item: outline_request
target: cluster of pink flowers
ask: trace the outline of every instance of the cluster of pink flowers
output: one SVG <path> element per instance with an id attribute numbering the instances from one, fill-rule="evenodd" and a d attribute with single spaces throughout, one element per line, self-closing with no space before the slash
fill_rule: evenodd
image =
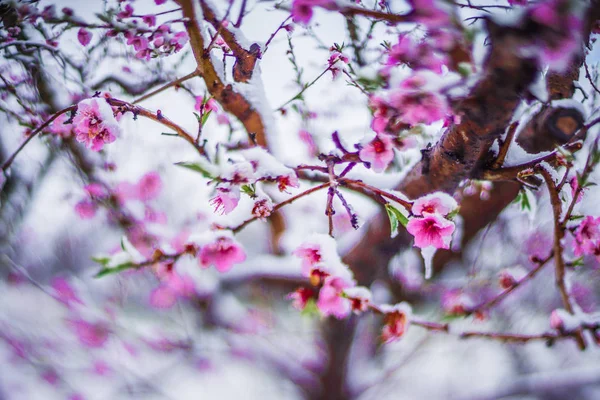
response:
<path id="1" fill-rule="evenodd" d="M 215 208 L 215 213 L 228 214 L 236 208 L 241 197 L 241 186 L 250 185 L 265 181 L 276 182 L 280 191 L 285 191 L 290 187 L 299 188 L 299 182 L 295 171 L 284 166 L 265 150 L 258 146 L 237 153 L 242 159 L 224 166 L 217 181 L 216 194 L 210 201 Z M 266 200 L 256 205 L 257 216 L 264 217 L 272 210 L 272 203 L 265 193 L 255 201 Z"/>
<path id="2" fill-rule="evenodd" d="M 457 204 L 455 200 L 450 196 L 441 192 L 436 192 L 417 199 L 413 204 L 412 209 L 412 213 L 415 217 L 410 219 L 406 227 L 408 232 L 415 237 L 415 246 L 422 248 L 433 247 L 437 249 L 448 249 L 452 235 L 455 229 L 455 224 L 447 218 L 449 214 L 456 210 Z"/>
<path id="3" fill-rule="evenodd" d="M 313 14 L 313 8 L 318 7 L 329 9 L 335 9 L 336 4 L 334 0 L 294 0 L 292 4 L 291 16 L 292 16 L 294 22 L 299 23 L 306 25 L 309 23 L 312 18 Z"/>
<path id="4" fill-rule="evenodd" d="M 389 74 L 389 70 L 393 67 L 404 64 L 409 66 L 413 70 L 425 69 L 438 73 L 442 73 L 442 66 L 447 65 L 448 61 L 446 56 L 443 52 L 450 50 L 453 44 L 453 39 L 451 34 L 445 31 L 439 30 L 436 35 L 430 34 L 426 39 L 417 43 L 410 35 L 404 34 L 399 37 L 398 43 L 392 46 L 389 50 L 388 57 L 385 67 L 382 72 L 385 75 Z"/>
<path id="5" fill-rule="evenodd" d="M 573 13 L 573 3 L 566 0 L 551 0 L 543 2 L 535 3 L 529 10 L 532 19 L 541 24 L 551 29 L 551 33 L 547 33 L 541 37 L 541 42 L 537 45 L 542 49 L 524 49 L 527 51 L 535 52 L 542 67 L 548 66 L 551 69 L 561 72 L 565 70 L 569 65 L 573 57 L 580 51 L 581 31 L 583 24 L 581 18 L 577 16 Z"/>
<path id="6" fill-rule="evenodd" d="M 600 217 L 586 216 L 581 222 L 574 232 L 575 240 L 575 247 L 574 252 L 576 256 L 587 255 L 594 255 L 600 261 Z"/>
<path id="7" fill-rule="evenodd" d="M 169 55 L 180 51 L 188 41 L 188 34 L 184 31 L 176 32 L 172 32 L 171 28 L 166 24 L 162 24 L 149 34 L 144 30 L 129 30 L 124 33 L 128 44 L 133 46 L 136 53 L 137 58 L 148 60 L 152 57 Z M 153 22 L 149 20 L 147 22 Z"/>
<path id="8" fill-rule="evenodd" d="M 340 319 L 346 318 L 351 312 L 358 314 L 368 311 L 373 311 L 384 315 L 384 326 L 382 332 L 382 342 L 388 343 L 398 339 L 403 336 L 408 327 L 411 316 L 411 310 L 409 304 L 401 303 L 393 306 L 389 305 L 376 306 L 372 300 L 372 295 L 368 288 L 357 286 L 352 273 L 342 261 L 337 253 L 335 240 L 327 235 L 314 234 L 292 253 L 302 259 L 302 273 L 316 289 L 301 287 L 287 297 L 293 300 L 293 307 L 302 310 L 314 299 L 318 289 L 318 294 L 315 305 L 320 314 L 325 317 L 330 316 Z"/>
<path id="9" fill-rule="evenodd" d="M 413 21 L 424 25 L 429 29 L 434 29 L 450 25 L 450 18 L 449 14 L 445 9 L 443 2 L 438 0 L 408 0 L 413 8 L 411 15 Z"/>
<path id="10" fill-rule="evenodd" d="M 128 182 L 122 182 L 118 184 L 113 188 L 103 184 L 97 183 L 90 183 L 83 188 L 87 195 L 75 205 L 75 210 L 82 219 L 89 219 L 94 217 L 99 206 L 103 202 L 114 202 L 120 206 L 124 206 L 127 201 L 141 201 L 144 205 L 144 215 L 143 219 L 147 222 L 160 223 L 166 223 L 166 215 L 155 210 L 147 203 L 157 198 L 162 190 L 162 181 L 159 174 L 155 172 L 149 172 L 140 178 L 138 182 L 134 183 Z"/>
<path id="11" fill-rule="evenodd" d="M 94 151 L 100 151 L 105 145 L 115 141 L 120 129 L 111 107 L 104 98 L 92 98 L 80 101 L 78 104 L 76 114 L 73 120 L 73 128 L 77 142 L 83 143 L 89 148 Z"/>
<path id="12" fill-rule="evenodd" d="M 399 127 L 413 126 L 421 123 L 430 124 L 444 118 L 450 114 L 450 109 L 444 96 L 436 90 L 435 83 L 439 81 L 439 76 L 429 71 L 422 70 L 417 72 L 405 80 L 396 88 L 391 89 L 382 95 L 371 96 L 370 104 L 374 111 L 372 129 L 379 133 L 392 131 Z"/>

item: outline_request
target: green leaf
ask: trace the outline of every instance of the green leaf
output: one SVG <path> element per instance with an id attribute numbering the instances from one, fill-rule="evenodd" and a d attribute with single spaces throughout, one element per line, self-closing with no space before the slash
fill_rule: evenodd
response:
<path id="1" fill-rule="evenodd" d="M 179 163 L 175 163 L 175 165 L 189 169 L 193 171 L 198 172 L 204 177 L 206 178 L 215 179 L 212 175 L 205 167 L 198 163 L 190 162 L 177 162 Z"/>
<path id="2" fill-rule="evenodd" d="M 196 118 L 198 123 L 201 123 L 202 118 L 198 113 L 194 112 L 193 113 Z"/>
<path id="3" fill-rule="evenodd" d="M 584 257 L 582 256 L 574 260 L 570 263 L 572 265 L 570 266 L 577 267 L 584 266 Z"/>
<path id="4" fill-rule="evenodd" d="M 201 126 L 203 127 L 207 121 L 208 119 L 208 118 L 212 112 L 212 110 L 209 110 L 209 111 L 203 114 L 201 120 L 199 121 Z"/>
<path id="5" fill-rule="evenodd" d="M 398 233 L 398 228 L 400 223 L 405 228 L 408 222 L 408 218 L 401 213 L 401 212 L 389 203 L 386 203 L 385 207 L 388 217 L 390 221 L 390 225 L 391 237 L 395 237 Z"/>
<path id="6" fill-rule="evenodd" d="M 307 300 L 307 302 L 304 309 L 302 310 L 301 315 L 304 316 L 308 316 L 310 317 L 319 315 L 320 313 L 317 306 L 316 307 L 316 302 L 313 298 Z"/>
<path id="7" fill-rule="evenodd" d="M 104 268 L 97 273 L 94 277 L 96 278 L 100 278 L 109 275 L 121 272 L 134 267 L 134 265 L 130 262 L 122 264 L 113 267 L 108 268 Z"/>
<path id="8" fill-rule="evenodd" d="M 97 263 L 101 264 L 102 266 L 106 266 L 110 261 L 110 257 L 106 256 L 95 256 L 90 258 Z"/>
<path id="9" fill-rule="evenodd" d="M 582 215 L 571 215 L 568 219 L 573 221 L 582 219 L 586 216 Z"/>
<path id="10" fill-rule="evenodd" d="M 245 185 L 241 186 L 241 188 L 242 192 L 252 198 L 256 197 L 255 186 L 254 184 L 250 185 Z"/>

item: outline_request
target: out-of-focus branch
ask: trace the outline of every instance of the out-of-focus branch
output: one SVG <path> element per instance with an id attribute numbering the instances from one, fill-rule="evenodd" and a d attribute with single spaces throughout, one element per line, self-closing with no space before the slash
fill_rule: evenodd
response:
<path id="1" fill-rule="evenodd" d="M 575 389 L 592 385 L 596 385 L 600 383 L 600 371 L 594 363 L 590 366 L 573 369 L 562 369 L 552 372 L 544 372 L 518 377 L 508 380 L 503 381 L 501 385 L 493 389 L 478 393 L 464 399 L 465 400 L 493 400 L 522 395 L 532 395 L 536 397 L 543 398 L 550 394 L 564 393 L 565 397 Z"/>
<path id="2" fill-rule="evenodd" d="M 262 117 L 257 110 L 253 108 L 248 99 L 238 92 L 234 90 L 232 85 L 223 82 L 212 62 L 210 55 L 205 52 L 204 43 L 204 38 L 202 34 L 201 18 L 203 18 L 201 9 L 195 1 L 191 0 L 180 0 L 179 3 L 183 11 L 183 15 L 186 20 L 184 24 L 188 33 L 194 56 L 198 66 L 198 70 L 205 82 L 208 90 L 213 97 L 223 106 L 224 110 L 234 115 L 244 126 L 249 136 L 254 137 L 257 144 L 264 147 L 267 147 L 266 132 L 266 128 Z"/>

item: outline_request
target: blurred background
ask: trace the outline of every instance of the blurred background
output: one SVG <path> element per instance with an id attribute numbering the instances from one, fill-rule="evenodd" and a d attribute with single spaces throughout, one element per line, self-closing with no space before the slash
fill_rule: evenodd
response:
<path id="1" fill-rule="evenodd" d="M 299 399 L 303 398 L 418 399 L 596 399 L 600 398 L 600 354 L 596 345 L 579 352 L 574 342 L 510 344 L 483 339 L 466 339 L 413 326 L 399 342 L 383 345 L 378 342 L 381 322 L 375 315 L 352 316 L 346 321 L 349 337 L 332 338 L 349 343 L 342 361 L 330 354 L 329 320 L 294 309 L 286 296 L 305 281 L 300 272 L 300 260 L 290 254 L 311 232 L 327 233 L 326 193 L 315 193 L 284 209 L 285 230 L 275 244 L 268 221 L 256 221 L 235 236 L 247 252 L 247 260 L 226 273 L 200 268 L 196 259 L 183 257 L 176 263 L 176 272 L 191 278 L 192 295 L 179 297 L 172 307 L 156 307 L 150 296 L 161 285 L 153 268 L 94 278 L 100 267 L 92 258 L 119 252 L 123 237 L 135 237 L 172 247 L 188 234 L 202 234 L 215 225 L 234 226 L 247 219 L 254 203 L 244 196 L 238 208 L 228 215 L 218 215 L 210 204 L 213 188 L 197 173 L 173 165 L 178 162 L 196 161 L 199 155 L 181 139 L 162 134 L 166 129 L 150 120 L 126 115 L 120 119 L 121 135 L 97 154 L 70 138 L 51 133 L 31 141 L 15 161 L 3 183 L 0 206 L 0 399 Z M 28 129 L 53 113 L 101 90 L 128 102 L 197 68 L 189 44 L 167 57 L 140 59 L 124 37 L 108 38 L 101 16 L 131 4 L 134 16 L 157 15 L 158 24 L 169 21 L 174 32 L 185 30 L 176 2 L 67 0 L 31 2 L 1 1 L 0 76 L 0 159 L 4 161 L 22 142 Z M 385 41 L 395 43 L 400 32 L 419 30 L 412 24 L 389 26 L 362 18 L 352 19 L 353 28 L 344 16 L 318 8 L 308 28 L 289 21 L 291 2 L 248 0 L 241 28 L 247 43 L 265 44 L 283 22 L 291 27 L 277 32 L 259 63 L 260 78 L 252 82 L 265 90 L 247 91 L 267 120 L 271 153 L 287 166 L 315 162 L 315 155 L 335 149 L 330 134 L 336 130 L 349 147 L 372 134 L 368 97 L 343 75 L 335 79 L 327 72 L 304 92 L 302 99 L 287 103 L 326 69 L 331 46 L 346 44 L 343 52 L 351 58 L 352 76 L 372 79 L 383 66 Z M 498 273 L 508 268 L 526 273 L 536 266 L 531 256 L 546 257 L 552 246 L 552 214 L 545 190 L 532 192 L 529 212 L 513 203 L 440 264 L 433 280 L 424 281 L 420 254 L 413 248 L 400 249 L 370 288 L 379 303 L 408 299 L 416 313 L 428 320 L 451 321 L 455 329 L 533 334 L 549 330 L 549 312 L 561 306 L 552 268 L 546 268 L 482 318 L 455 316 L 457 308 L 485 301 L 500 291 Z M 119 210 L 101 206 L 85 219 L 76 208 L 88 195 L 83 187 L 93 181 L 115 187 L 124 183 L 134 184 L 151 171 L 160 174 L 161 192 L 149 201 L 128 202 Z M 24 5 L 61 16 L 70 7 L 76 17 L 90 24 L 91 43 L 84 47 L 68 24 L 35 22 L 21 32 L 32 42 L 59 41 L 57 48 L 4 46 L 12 15 Z M 203 80 L 195 78 L 139 103 L 147 109 L 158 110 L 192 133 L 199 128 L 194 109 L 198 96 L 207 96 Z M 423 127 L 397 156 L 385 175 L 357 168 L 352 177 L 391 190 L 421 157 L 420 149 L 440 138 L 443 121 Z M 342 255 L 363 237 L 367 223 L 379 213 L 378 204 L 365 197 L 350 192 L 346 195 L 360 219 L 361 228 L 354 231 L 345 212 L 334 217 L 334 232 Z M 215 156 L 217 143 L 234 146 L 248 137 L 238 120 L 219 109 L 202 130 L 208 153 Z M 572 296 L 585 312 L 598 310 L 600 267 L 592 256 L 570 281 Z M 575 97 L 590 116 L 598 106 L 598 96 L 583 74 Z M 468 27 L 474 38 L 474 68 L 479 68 L 484 58 L 486 31 L 479 20 Z M 598 215 L 596 188 L 591 187 L 578 206 L 581 214 Z M 492 186 L 475 181 L 462 187 L 460 197 L 486 197 Z M 359 62 L 349 34 L 354 28 L 364 41 Z M 598 45 L 586 56 L 593 78 L 597 78 Z M 390 11 L 401 13 L 411 9 L 403 1 L 389 1 Z M 515 119 L 528 117 L 538 104 L 520 106 Z M 483 12 L 463 7 L 458 11 L 462 21 Z M 231 76 L 231 61 L 217 48 L 215 57 L 224 59 L 226 75 Z M 266 188 L 276 203 L 290 195 Z M 230 11 L 232 21 L 238 17 L 242 1 L 236 1 Z M 214 0 L 214 6 L 223 16 L 229 4 Z M 328 391 L 340 379 L 344 388 L 335 393 Z M 310 186 L 306 181 L 292 195 Z"/>

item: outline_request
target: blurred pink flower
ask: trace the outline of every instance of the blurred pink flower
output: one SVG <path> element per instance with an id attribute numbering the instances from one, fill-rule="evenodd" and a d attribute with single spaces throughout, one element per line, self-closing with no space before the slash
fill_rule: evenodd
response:
<path id="1" fill-rule="evenodd" d="M 585 254 L 595 254 L 596 250 L 600 247 L 600 217 L 595 218 L 591 216 L 586 216 L 575 230 L 574 235 L 576 240 L 574 254 L 578 256 Z"/>
<path id="2" fill-rule="evenodd" d="M 314 266 L 318 265 L 322 260 L 322 258 L 319 245 L 314 243 L 307 243 L 303 244 L 295 250 L 294 250 L 292 254 L 302 259 L 302 274 L 307 277 L 309 277 Z"/>
<path id="3" fill-rule="evenodd" d="M 56 298 L 61 302 L 69 307 L 74 303 L 83 304 L 81 300 L 78 296 L 75 290 L 71 285 L 66 279 L 61 277 L 53 278 L 51 285 L 55 293 Z"/>
<path id="4" fill-rule="evenodd" d="M 345 318 L 351 312 L 351 305 L 350 301 L 342 296 L 343 290 L 352 286 L 342 279 L 342 278 L 331 276 L 325 279 L 324 284 L 320 290 L 318 299 L 316 305 L 323 316 L 327 316 L 332 315 L 339 319 Z"/>
<path id="5" fill-rule="evenodd" d="M 96 203 L 89 199 L 85 199 L 78 202 L 75 206 L 75 210 L 81 219 L 90 219 L 94 217 L 96 213 L 98 207 Z"/>
<path id="6" fill-rule="evenodd" d="M 292 300 L 292 306 L 296 309 L 301 311 L 305 308 L 308 302 L 315 294 L 313 290 L 309 288 L 300 287 L 293 292 L 287 295 L 287 298 Z"/>
<path id="7" fill-rule="evenodd" d="M 95 323 L 91 323 L 82 319 L 72 319 L 68 321 L 71 328 L 73 329 L 81 344 L 90 348 L 99 348 L 104 346 L 108 339 L 110 332 L 109 328 L 103 323 L 99 322 Z"/>
<path id="8" fill-rule="evenodd" d="M 78 40 L 83 46 L 87 46 L 91 41 L 92 36 L 90 32 L 84 28 L 80 28 L 78 31 L 77 36 Z"/>
<path id="9" fill-rule="evenodd" d="M 146 201 L 154 199 L 159 195 L 162 189 L 162 181 L 160 175 L 156 172 L 149 172 L 140 179 L 137 184 L 137 198 L 142 201 Z"/>
<path id="10" fill-rule="evenodd" d="M 313 14 L 313 8 L 318 6 L 323 7 L 328 7 L 335 6 L 334 0 L 294 0 L 292 4 L 291 16 L 292 16 L 294 22 L 299 23 L 306 25 L 309 23 L 312 18 Z"/>
<path id="11" fill-rule="evenodd" d="M 246 254 L 239 244 L 232 239 L 227 237 L 219 237 L 215 242 L 204 245 L 199 252 L 199 260 L 202 267 L 206 268 L 211 265 L 214 265 L 219 272 L 226 272 L 230 270 L 234 264 L 242 262 L 246 260 Z"/>
<path id="12" fill-rule="evenodd" d="M 410 324 L 410 320 L 412 312 L 410 306 L 406 303 L 402 302 L 393 306 L 381 306 L 381 311 L 385 313 L 384 320 L 384 326 L 382 330 L 381 337 L 382 341 L 387 344 L 395 341 L 401 338 L 407 330 Z"/>

